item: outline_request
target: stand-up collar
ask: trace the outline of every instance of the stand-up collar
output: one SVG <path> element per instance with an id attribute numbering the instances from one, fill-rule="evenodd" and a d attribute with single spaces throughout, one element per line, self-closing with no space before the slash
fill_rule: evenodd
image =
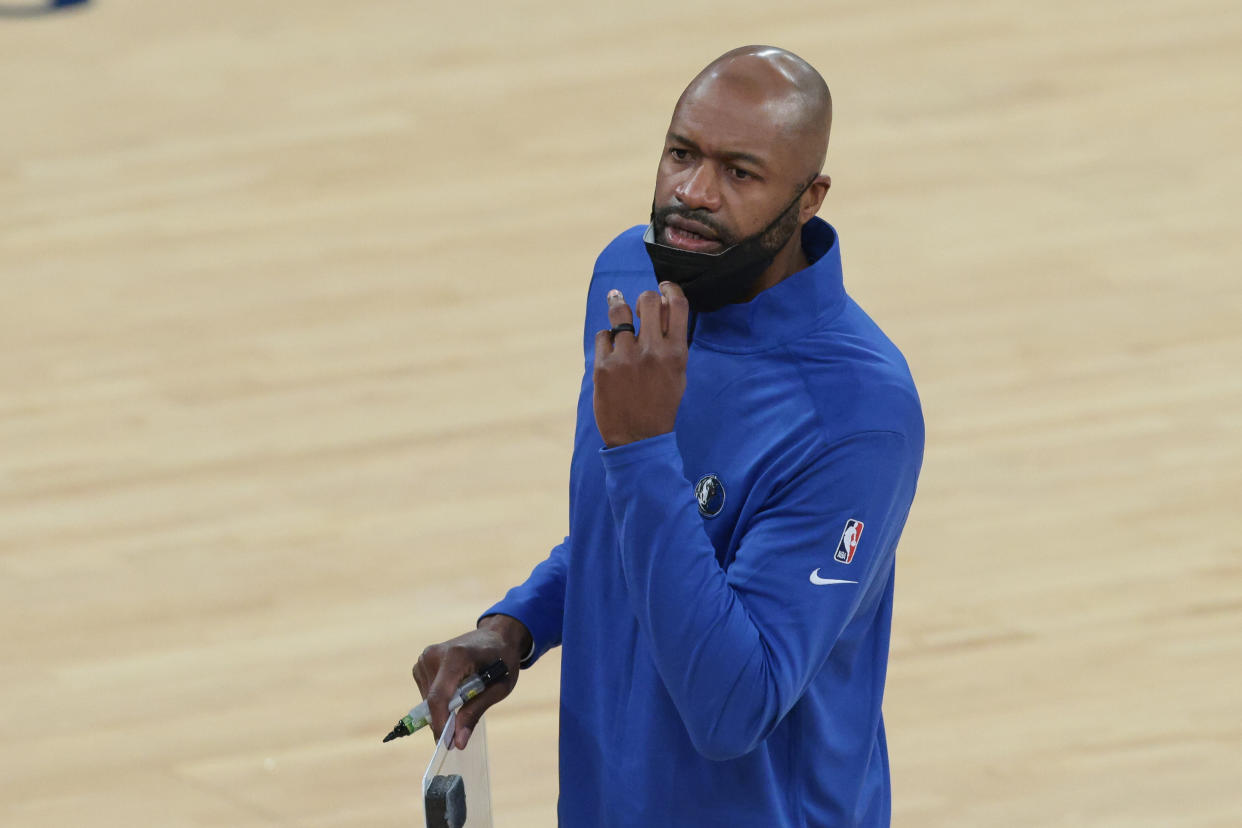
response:
<path id="1" fill-rule="evenodd" d="M 803 226 L 801 244 L 811 265 L 760 293 L 749 302 L 730 305 L 713 312 L 698 314 L 694 329 L 694 343 L 716 350 L 739 353 L 763 351 L 797 339 L 814 329 L 821 320 L 834 317 L 843 309 L 845 302 L 839 247 L 836 231 L 826 222 L 816 217 Z"/>

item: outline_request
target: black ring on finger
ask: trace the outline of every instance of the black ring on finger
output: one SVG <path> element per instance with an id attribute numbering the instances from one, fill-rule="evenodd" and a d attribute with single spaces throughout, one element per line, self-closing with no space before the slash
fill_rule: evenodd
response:
<path id="1" fill-rule="evenodd" d="M 632 323 L 624 322 L 614 325 L 610 330 L 610 341 L 615 341 L 615 336 L 621 332 L 628 332 L 635 335 L 635 328 Z"/>

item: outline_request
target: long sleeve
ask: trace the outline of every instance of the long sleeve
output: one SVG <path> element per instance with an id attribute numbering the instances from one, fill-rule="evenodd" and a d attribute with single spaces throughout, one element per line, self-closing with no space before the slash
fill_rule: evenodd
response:
<path id="1" fill-rule="evenodd" d="M 561 643 L 564 608 L 569 537 L 552 549 L 548 557 L 536 565 L 525 582 L 510 589 L 503 599 L 485 611 L 480 617 L 496 614 L 508 615 L 522 622 L 531 634 L 533 641 L 532 650 L 522 662 L 523 667 L 531 666 L 541 655 Z"/>
<path id="2" fill-rule="evenodd" d="M 601 452 L 629 602 L 652 652 L 656 667 L 698 751 L 710 759 L 729 759 L 752 751 L 781 721 L 822 666 L 861 605 L 884 588 L 913 494 L 922 451 L 893 432 L 866 432 L 849 436 L 821 450 L 769 497 L 747 527 L 727 572 L 718 562 L 687 480 L 674 436 L 669 434 Z M 848 564 L 833 560 L 848 525 L 853 532 Z"/>
<path id="3" fill-rule="evenodd" d="M 582 338 L 584 372 L 580 383 L 569 491 L 571 523 L 574 515 L 581 511 L 578 503 L 584 486 L 590 486 L 598 473 L 598 453 L 602 444 L 595 423 L 592 405 L 592 379 L 594 336 L 599 329 L 608 327 L 605 292 L 612 287 L 619 287 L 635 298 L 642 290 L 654 288 L 654 279 L 647 270 L 615 270 L 604 268 L 597 262 L 593 275 L 585 311 Z M 545 651 L 561 644 L 565 605 L 565 590 L 572 544 L 567 536 L 545 560 L 537 565 L 524 583 L 510 590 L 502 600 L 487 610 L 483 615 L 502 613 L 516 618 L 526 625 L 534 640 L 534 649 L 522 666 L 531 666 Z M 589 493 L 586 497 L 588 504 L 594 503 Z"/>

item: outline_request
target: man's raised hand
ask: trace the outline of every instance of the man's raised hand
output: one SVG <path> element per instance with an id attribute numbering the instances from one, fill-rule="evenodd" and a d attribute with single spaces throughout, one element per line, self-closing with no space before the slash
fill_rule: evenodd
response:
<path id="1" fill-rule="evenodd" d="M 614 447 L 673 431 L 678 408 L 686 386 L 688 303 L 680 287 L 670 282 L 662 282 L 659 293 L 647 290 L 639 296 L 635 305 L 641 325 L 637 333 L 633 333 L 633 314 L 621 293 L 615 289 L 607 294 L 610 329 L 598 331 L 595 340 L 594 379 L 594 411 L 598 429 L 607 447 Z"/>

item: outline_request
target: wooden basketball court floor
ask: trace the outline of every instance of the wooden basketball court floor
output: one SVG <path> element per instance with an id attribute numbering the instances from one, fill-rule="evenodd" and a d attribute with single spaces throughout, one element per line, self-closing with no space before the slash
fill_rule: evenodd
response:
<path id="1" fill-rule="evenodd" d="M 848 288 L 906 351 L 923 395 L 929 438 L 921 487 L 901 548 L 887 710 L 897 826 L 1242 826 L 1242 266 L 1238 227 L 1242 206 L 1242 6 L 1229 0 L 762 3 L 494 4 L 99 0 L 83 11 L 0 23 L 0 789 L 0 824 L 7 826 L 392 826 L 421 824 L 418 783 L 432 746 L 425 735 L 382 746 L 379 739 L 418 697 L 408 670 L 423 646 L 461 631 L 562 536 L 585 286 L 596 253 L 619 230 L 645 221 L 661 137 L 678 91 L 714 55 L 745 42 L 776 42 L 804 55 L 827 75 L 837 102 L 825 216 L 841 230 Z M 557 657 L 551 654 L 489 718 L 496 825 L 517 828 L 555 824 Z"/>

